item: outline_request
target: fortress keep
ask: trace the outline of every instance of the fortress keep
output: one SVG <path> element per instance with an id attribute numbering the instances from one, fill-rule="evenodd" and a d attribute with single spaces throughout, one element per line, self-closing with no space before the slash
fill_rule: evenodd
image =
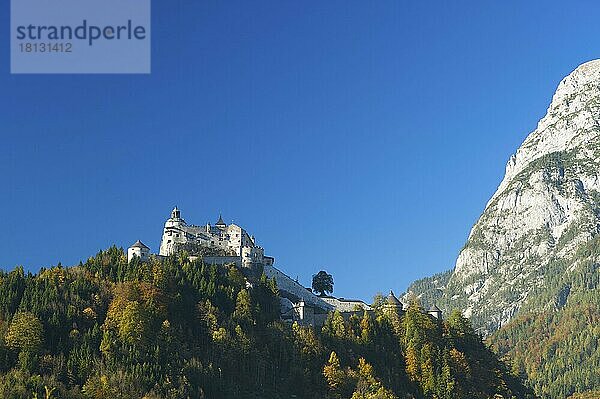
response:
<path id="1" fill-rule="evenodd" d="M 159 255 L 168 256 L 180 250 L 189 248 L 200 249 L 205 249 L 208 255 L 212 254 L 221 257 L 228 257 L 240 266 L 250 268 L 259 265 L 272 265 L 275 259 L 265 256 L 263 248 L 256 245 L 254 237 L 249 235 L 244 229 L 233 223 L 227 225 L 220 215 L 217 222 L 213 226 L 209 223 L 202 226 L 188 225 L 182 217 L 179 209 L 175 207 L 172 211 L 169 219 L 165 222 L 160 247 Z"/>

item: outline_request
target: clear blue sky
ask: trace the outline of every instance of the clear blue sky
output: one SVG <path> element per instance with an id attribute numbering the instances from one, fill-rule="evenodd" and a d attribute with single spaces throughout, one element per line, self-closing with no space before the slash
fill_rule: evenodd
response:
<path id="1" fill-rule="evenodd" d="M 335 276 L 335 295 L 368 299 L 378 291 L 403 291 L 412 280 L 451 268 L 471 228 L 500 181 L 507 160 L 544 113 L 559 80 L 582 62 L 600 57 L 600 8 L 596 1 L 554 2 L 455 2 L 345 1 L 153 1 L 152 75 L 10 76 L 8 53 L 9 1 L 0 8 L 0 133 L 0 267 L 8 270 L 21 263 L 31 271 L 60 262 L 70 266 L 113 244 L 126 247 L 139 238 L 157 252 L 163 224 L 175 204 L 189 223 L 214 222 L 220 213 L 248 229 L 284 271 L 308 285 L 312 274 L 323 268 Z"/>

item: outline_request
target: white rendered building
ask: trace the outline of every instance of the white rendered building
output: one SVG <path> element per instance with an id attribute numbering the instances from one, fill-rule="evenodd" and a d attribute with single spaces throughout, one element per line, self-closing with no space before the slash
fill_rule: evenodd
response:
<path id="1" fill-rule="evenodd" d="M 242 266 L 247 267 L 254 265 L 272 265 L 274 260 L 264 255 L 264 249 L 256 245 L 254 237 L 249 235 L 244 229 L 235 224 L 225 224 L 221 215 L 215 225 L 208 224 L 201 226 L 189 225 L 181 217 L 180 211 L 176 206 L 171 213 L 170 217 L 165 223 L 159 251 L 160 256 L 169 256 L 176 252 L 180 246 L 191 243 L 219 249 L 223 251 L 224 256 L 235 257 L 239 258 Z"/>
<path id="2" fill-rule="evenodd" d="M 146 262 L 149 258 L 150 252 L 150 248 L 148 247 L 139 240 L 137 240 L 132 246 L 128 248 L 127 255 L 128 262 L 132 262 L 131 261 L 135 255 L 141 260 Z"/>

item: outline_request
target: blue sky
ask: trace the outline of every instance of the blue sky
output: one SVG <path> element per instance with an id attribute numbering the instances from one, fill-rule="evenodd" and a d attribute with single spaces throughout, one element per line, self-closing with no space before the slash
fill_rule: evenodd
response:
<path id="1" fill-rule="evenodd" d="M 521 2 L 275 1 L 153 1 L 152 75 L 9 75 L 8 27 L 1 30 L 0 55 L 0 267 L 7 270 L 21 264 L 31 271 L 60 262 L 70 266 L 113 244 L 126 247 L 139 238 L 157 252 L 163 224 L 175 204 L 189 223 L 215 222 L 219 214 L 247 228 L 284 271 L 309 286 L 311 275 L 323 268 L 335 276 L 335 295 L 368 299 L 377 291 L 403 291 L 412 280 L 451 268 L 472 226 L 502 178 L 506 161 L 541 118 L 560 79 L 582 62 L 600 57 L 599 5 L 592 1 Z M 0 10 L 0 27 L 10 25 L 7 1 Z"/>

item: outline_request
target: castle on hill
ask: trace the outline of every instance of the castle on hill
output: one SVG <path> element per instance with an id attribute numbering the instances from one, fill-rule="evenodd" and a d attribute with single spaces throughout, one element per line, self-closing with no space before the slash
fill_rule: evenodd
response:
<path id="1" fill-rule="evenodd" d="M 220 215 L 217 222 L 213 226 L 209 223 L 202 226 L 188 225 L 182 217 L 179 209 L 175 207 L 172 211 L 169 219 L 165 222 L 160 247 L 159 255 L 164 256 L 172 255 L 182 249 L 191 249 L 194 256 L 193 250 L 203 250 L 204 254 L 212 254 L 216 257 L 225 257 L 238 258 L 233 261 L 240 266 L 250 268 L 255 266 L 270 265 L 274 264 L 274 258 L 264 255 L 264 249 L 256 244 L 254 236 L 249 235 L 243 228 L 233 223 L 227 225 Z"/>
<path id="2" fill-rule="evenodd" d="M 175 207 L 165 222 L 158 255 L 150 255 L 150 248 L 138 240 L 127 250 L 128 262 L 136 258 L 146 262 L 151 256 L 166 257 L 186 250 L 191 260 L 201 258 L 205 264 L 234 264 L 248 276 L 258 276 L 263 273 L 270 279 L 275 279 L 280 295 L 280 309 L 282 319 L 307 325 L 322 325 L 328 312 L 336 310 L 342 313 L 344 317 L 373 311 L 369 305 L 360 300 L 337 298 L 330 296 L 316 296 L 311 289 L 305 287 L 274 266 L 275 258 L 264 255 L 264 249 L 256 244 L 256 239 L 236 223 L 226 224 L 220 215 L 215 225 L 208 224 L 200 226 L 187 224 L 181 216 L 180 210 Z M 403 304 L 391 293 L 386 299 L 386 311 L 403 312 Z M 441 320 L 441 311 L 436 308 L 426 312 Z"/>

